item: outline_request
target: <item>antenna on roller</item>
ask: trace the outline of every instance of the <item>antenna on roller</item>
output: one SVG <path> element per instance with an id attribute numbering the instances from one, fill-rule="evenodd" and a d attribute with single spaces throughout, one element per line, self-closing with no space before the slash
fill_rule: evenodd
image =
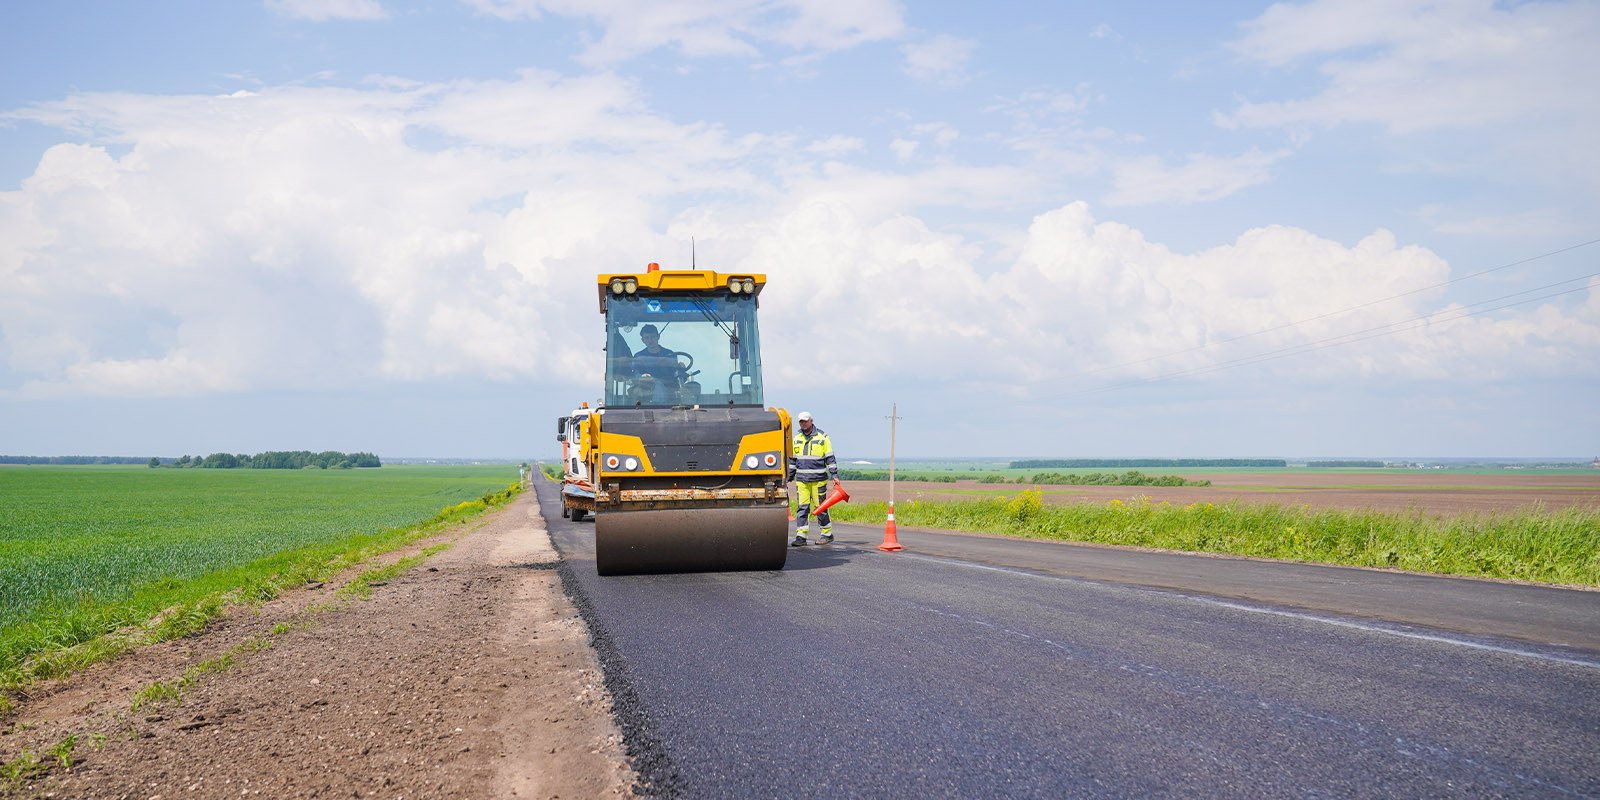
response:
<path id="1" fill-rule="evenodd" d="M 697 267 L 695 252 L 695 239 L 692 235 L 691 240 L 691 269 L 696 269 Z"/>

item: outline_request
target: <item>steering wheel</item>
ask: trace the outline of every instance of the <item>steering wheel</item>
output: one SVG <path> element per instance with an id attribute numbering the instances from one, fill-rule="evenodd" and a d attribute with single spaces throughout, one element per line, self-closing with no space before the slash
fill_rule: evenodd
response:
<path id="1" fill-rule="evenodd" d="M 680 371 L 684 373 L 693 374 L 689 372 L 693 369 L 694 363 L 694 358 L 690 353 L 679 351 L 674 351 L 673 355 L 676 359 L 680 359 L 679 363 Z M 686 364 L 681 363 L 681 359 L 687 359 L 688 363 Z"/>

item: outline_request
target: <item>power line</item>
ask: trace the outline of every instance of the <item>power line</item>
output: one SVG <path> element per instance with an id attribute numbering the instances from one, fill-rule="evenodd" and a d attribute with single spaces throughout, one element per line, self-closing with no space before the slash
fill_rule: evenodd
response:
<path id="1" fill-rule="evenodd" d="M 1187 354 L 1293 327 L 1331 317 L 1348 313 L 1514 267 L 1600 243 L 1600 237 L 1509 263 L 1467 274 L 1456 278 L 1348 307 L 1264 329 L 1183 349 L 1141 359 L 1089 369 L 1067 375 L 1019 384 L 1023 386 L 1034 386 L 1081 377 Z"/>
<path id="2" fill-rule="evenodd" d="M 1054 396 L 1045 399 L 1064 399 L 1179 378 L 1198 376 L 1343 345 L 1359 342 L 1464 318 L 1476 314 L 1500 310 L 1582 291 L 1587 286 L 1579 286 L 1488 308 L 1477 308 L 1484 305 L 1600 276 L 1599 272 L 1481 301 L 1452 311 L 1442 318 L 1433 313 L 1396 322 L 1218 363 Z"/>

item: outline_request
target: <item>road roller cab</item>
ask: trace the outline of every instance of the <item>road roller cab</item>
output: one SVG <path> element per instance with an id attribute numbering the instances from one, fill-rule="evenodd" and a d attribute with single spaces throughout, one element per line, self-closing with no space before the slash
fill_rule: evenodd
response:
<path id="1" fill-rule="evenodd" d="M 597 569 L 602 574 L 782 568 L 787 554 L 787 494 L 785 476 L 791 420 L 784 410 L 764 407 L 757 310 L 765 276 L 704 271 L 661 271 L 653 263 L 645 272 L 598 275 L 599 304 L 606 321 L 604 402 L 587 418 L 586 463 L 593 480 Z"/>

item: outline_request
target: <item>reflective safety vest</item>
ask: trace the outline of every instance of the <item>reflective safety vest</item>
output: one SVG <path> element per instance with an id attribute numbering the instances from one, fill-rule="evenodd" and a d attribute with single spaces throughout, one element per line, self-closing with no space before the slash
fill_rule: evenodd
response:
<path id="1" fill-rule="evenodd" d="M 797 427 L 794 432 L 792 456 L 789 468 L 789 479 L 807 483 L 821 482 L 830 477 L 837 481 L 838 471 L 836 460 L 829 437 L 818 427 L 813 424 L 810 435 L 806 434 Z"/>

